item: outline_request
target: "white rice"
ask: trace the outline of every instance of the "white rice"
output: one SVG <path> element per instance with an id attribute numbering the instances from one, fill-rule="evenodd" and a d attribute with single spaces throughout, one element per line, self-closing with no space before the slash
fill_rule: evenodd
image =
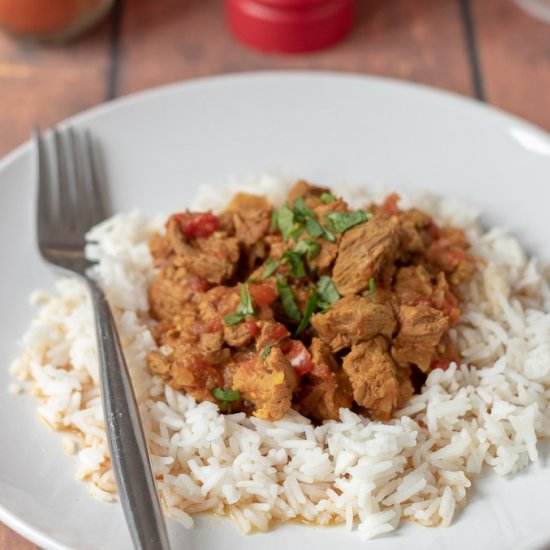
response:
<path id="1" fill-rule="evenodd" d="M 493 229 L 484 234 L 475 224 L 476 212 L 454 200 L 425 195 L 403 199 L 404 207 L 415 205 L 431 213 L 436 220 L 466 229 L 475 254 L 487 260 L 464 289 L 467 302 L 462 319 L 450 334 L 461 353 L 464 364 L 431 372 L 424 387 L 390 423 L 373 422 L 342 408 L 339 422 L 329 421 L 318 427 L 291 409 L 281 421 L 271 423 L 240 414 L 220 415 L 214 403 L 196 403 L 194 399 L 163 385 L 161 379 L 148 375 L 145 353 L 156 345 L 150 333 L 146 290 L 154 274 L 146 241 L 153 232 L 162 230 L 162 217 L 151 221 L 137 212 L 116 216 L 91 230 L 88 257 L 98 261 L 96 273 L 111 302 L 133 379 L 161 495 L 168 514 L 187 528 L 193 527 L 193 515 L 201 512 L 230 513 L 241 533 L 268 529 L 272 521 L 296 518 L 322 524 L 340 522 L 368 538 L 394 530 L 402 517 L 426 525 L 449 525 L 457 508 L 464 505 L 474 477 L 486 466 L 499 475 L 512 474 L 538 458 L 537 440 L 550 434 L 550 289 L 536 259 L 529 259 L 514 238 L 504 229 Z M 84 286 L 76 279 L 62 279 L 52 294 L 34 293 L 33 300 L 41 309 L 22 341 L 24 351 L 11 367 L 14 375 L 41 399 L 38 414 L 53 429 L 81 434 L 77 450 L 73 439 L 63 439 L 66 452 L 78 452 L 79 466 L 75 477 L 88 481 L 91 494 L 106 501 L 115 499 L 116 489 L 109 461 L 99 394 L 97 358 L 91 306 Z M 233 183 L 224 192 L 202 189 L 194 207 L 220 209 L 238 189 L 267 195 L 277 204 L 283 200 L 288 185 L 270 174 L 241 185 Z M 373 198 L 361 188 L 338 189 L 355 206 L 362 206 Z"/>

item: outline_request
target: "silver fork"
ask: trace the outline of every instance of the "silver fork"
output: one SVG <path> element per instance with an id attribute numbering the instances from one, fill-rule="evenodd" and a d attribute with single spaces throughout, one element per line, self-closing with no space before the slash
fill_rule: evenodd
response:
<path id="1" fill-rule="evenodd" d="M 169 541 L 152 471 L 135 398 L 111 311 L 103 292 L 87 273 L 90 263 L 84 256 L 85 235 L 88 230 L 107 216 L 100 192 L 98 166 L 89 133 L 84 133 L 84 139 L 70 128 L 64 132 L 54 129 L 49 143 L 35 128 L 33 135 L 37 154 L 38 174 L 37 235 L 39 249 L 43 259 L 57 267 L 81 277 L 87 284 L 93 303 L 99 354 L 101 389 L 105 421 L 112 464 L 125 516 L 135 548 L 146 550 L 169 550 Z"/>

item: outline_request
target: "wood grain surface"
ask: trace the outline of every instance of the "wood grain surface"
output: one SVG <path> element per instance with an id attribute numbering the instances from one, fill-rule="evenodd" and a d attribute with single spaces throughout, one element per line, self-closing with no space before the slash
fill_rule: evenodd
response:
<path id="1" fill-rule="evenodd" d="M 536 20 L 516 6 L 512 1 L 494 0 L 473 0 L 472 10 L 475 24 L 475 30 L 484 94 L 487 102 L 524 118 L 550 131 L 550 25 Z"/>
<path id="2" fill-rule="evenodd" d="M 0 31 L 0 157 L 17 145 L 28 139 L 31 126 L 35 124 L 46 127 L 82 110 L 105 101 L 107 93 L 110 64 L 110 37 L 112 33 L 112 24 L 108 19 L 98 28 L 67 48 L 55 47 L 44 47 L 34 43 L 19 42 Z"/>
<path id="3" fill-rule="evenodd" d="M 510 0 L 359 0 L 356 26 L 347 39 L 332 48 L 311 54 L 288 56 L 255 52 L 236 42 L 226 27 L 220 0 L 126 0 L 118 4 L 114 12 L 97 28 L 67 47 L 48 47 L 22 42 L 0 32 L 0 157 L 27 139 L 30 126 L 35 123 L 46 127 L 80 111 L 117 96 L 163 84 L 197 77 L 230 72 L 283 69 L 317 69 L 389 76 L 426 84 L 472 96 L 521 116 L 550 130 L 550 27 L 525 14 Z M 0 523 L 0 550 L 28 550 L 37 548 Z"/>
<path id="4" fill-rule="evenodd" d="M 311 69 L 344 71 L 391 76 L 433 85 L 467 94 L 472 93 L 472 87 L 458 0 L 426 0 L 414 2 L 410 0 L 373 0 L 359 4 L 355 28 L 346 40 L 332 48 L 306 55 L 280 55 L 255 52 L 236 42 L 226 27 L 222 11 L 217 8 L 220 0 L 165 0 L 156 4 L 146 0 L 129 1 L 122 16 L 120 38 L 120 68 L 116 85 L 118 93 L 123 94 L 172 81 L 228 72 L 283 69 Z"/>

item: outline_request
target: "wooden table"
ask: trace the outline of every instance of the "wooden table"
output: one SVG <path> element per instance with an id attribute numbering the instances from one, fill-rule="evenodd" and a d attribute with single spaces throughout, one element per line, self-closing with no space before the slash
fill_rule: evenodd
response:
<path id="1" fill-rule="evenodd" d="M 80 111 L 122 95 L 165 83 L 220 73 L 269 69 L 320 69 L 389 76 L 426 84 L 474 97 L 511 112 L 550 130 L 550 27 L 533 19 L 516 7 L 512 0 L 359 0 L 357 23 L 351 35 L 336 47 L 313 54 L 289 56 L 263 54 L 249 50 L 235 41 L 227 30 L 219 0 L 123 0 L 101 26 L 66 48 L 41 47 L 16 41 L 0 33 L 0 157 L 25 140 L 33 123 L 46 127 Z M 0 548 L 4 550 L 28 550 L 36 548 L 0 523 Z"/>

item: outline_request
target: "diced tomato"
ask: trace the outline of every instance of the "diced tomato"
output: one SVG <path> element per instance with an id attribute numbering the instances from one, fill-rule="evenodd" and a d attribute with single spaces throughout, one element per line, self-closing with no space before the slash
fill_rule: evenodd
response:
<path id="1" fill-rule="evenodd" d="M 278 323 L 274 326 L 270 326 L 267 328 L 263 337 L 265 344 L 271 346 L 276 344 L 282 340 L 290 335 L 289 331 L 287 329 L 284 325 Z"/>
<path id="2" fill-rule="evenodd" d="M 395 215 L 400 213 L 401 211 L 397 205 L 397 203 L 400 199 L 399 195 L 394 193 L 388 196 L 384 202 L 380 207 L 380 211 Z"/>
<path id="3" fill-rule="evenodd" d="M 276 288 L 274 284 L 269 282 L 264 283 L 256 284 L 249 284 L 248 287 L 251 296 L 253 300 L 254 306 L 261 307 L 266 306 L 272 304 L 277 298 L 278 294 Z"/>
<path id="4" fill-rule="evenodd" d="M 188 239 L 207 238 L 220 229 L 220 223 L 218 218 L 210 212 L 204 213 L 200 213 L 182 212 L 184 213 L 175 214 L 174 218 L 178 223 L 183 233 Z"/>
<path id="5" fill-rule="evenodd" d="M 459 319 L 461 313 L 460 309 L 453 305 L 449 299 L 446 297 L 440 309 L 445 315 L 449 317 L 449 321 L 452 327 Z"/>
<path id="6" fill-rule="evenodd" d="M 314 365 L 310 354 L 306 347 L 299 340 L 291 340 L 289 349 L 285 354 L 287 358 L 296 371 L 299 376 L 302 376 L 312 371 Z"/>
<path id="7" fill-rule="evenodd" d="M 204 279 L 198 276 L 192 276 L 188 281 L 189 286 L 193 291 L 198 292 L 204 292 L 210 289 L 212 285 Z"/>
<path id="8" fill-rule="evenodd" d="M 449 368 L 451 361 L 450 359 L 439 359 L 434 361 L 433 361 L 430 366 L 431 369 L 435 369 L 438 368 L 443 370 L 447 370 Z"/>
<path id="9" fill-rule="evenodd" d="M 260 330 L 256 322 L 252 321 L 246 321 L 245 324 L 246 329 L 255 337 L 257 337 L 260 332 Z"/>
<path id="10" fill-rule="evenodd" d="M 471 261 L 471 259 L 469 255 L 463 250 L 459 248 L 455 248 L 453 251 L 454 258 L 456 263 L 467 262 Z"/>

